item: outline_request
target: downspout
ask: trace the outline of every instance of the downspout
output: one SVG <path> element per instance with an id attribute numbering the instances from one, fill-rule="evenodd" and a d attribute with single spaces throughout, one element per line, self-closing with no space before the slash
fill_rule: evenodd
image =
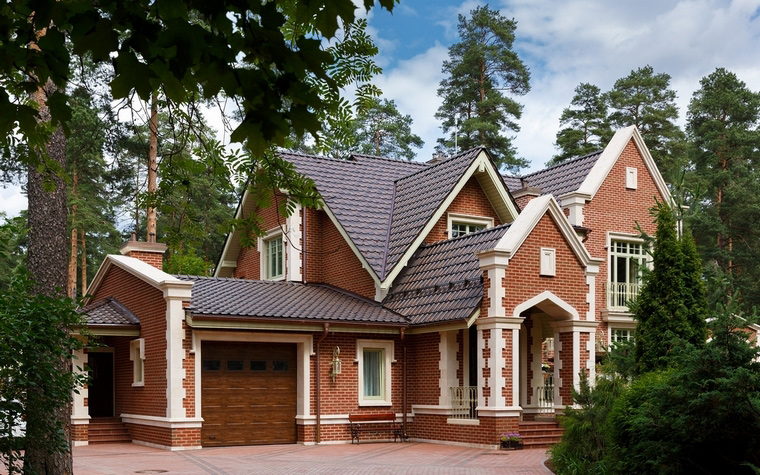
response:
<path id="1" fill-rule="evenodd" d="M 320 382 L 321 381 L 320 374 L 320 351 L 321 343 L 328 334 L 329 323 L 324 323 L 324 332 L 317 342 L 316 349 L 316 401 L 316 442 L 318 445 L 321 441 L 321 405 Z"/>
<path id="2" fill-rule="evenodd" d="M 400 330 L 400 334 L 403 345 L 402 379 L 402 423 L 403 437 L 402 442 L 408 438 L 407 431 L 407 343 L 405 336 L 406 327 L 402 327 Z"/>

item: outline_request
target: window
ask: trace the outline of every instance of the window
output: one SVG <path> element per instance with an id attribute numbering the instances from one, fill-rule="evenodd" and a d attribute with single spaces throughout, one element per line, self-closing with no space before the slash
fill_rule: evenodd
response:
<path id="1" fill-rule="evenodd" d="M 556 252 L 554 248 L 540 248 L 540 276 L 556 276 Z"/>
<path id="2" fill-rule="evenodd" d="M 634 242 L 613 240 L 610 244 L 609 276 L 608 289 L 608 308 L 627 308 L 628 302 L 637 296 L 641 285 L 641 272 L 647 261 L 645 244 L 641 242 Z"/>
<path id="3" fill-rule="evenodd" d="M 611 342 L 613 343 L 618 342 L 629 341 L 633 340 L 633 336 L 634 330 L 630 329 L 611 329 Z"/>
<path id="4" fill-rule="evenodd" d="M 130 342 L 130 358 L 133 362 L 133 382 L 132 386 L 144 386 L 144 361 L 145 357 L 144 346 L 144 339 L 140 338 Z"/>
<path id="5" fill-rule="evenodd" d="M 264 241 L 265 250 L 264 254 L 265 264 L 265 280 L 274 280 L 284 278 L 283 267 L 283 239 L 281 235 Z"/>
<path id="6" fill-rule="evenodd" d="M 484 217 L 464 215 L 449 213 L 447 220 L 449 238 L 454 238 L 480 231 L 493 226 L 493 219 Z"/>
<path id="7" fill-rule="evenodd" d="M 391 369 L 394 346 L 393 341 L 381 340 L 357 340 L 357 358 L 359 378 L 359 406 L 378 406 L 391 404 Z"/>

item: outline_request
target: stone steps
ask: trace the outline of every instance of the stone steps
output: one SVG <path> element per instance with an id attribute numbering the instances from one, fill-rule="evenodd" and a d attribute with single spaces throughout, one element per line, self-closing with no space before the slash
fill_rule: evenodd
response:
<path id="1" fill-rule="evenodd" d="M 519 432 L 523 439 L 524 448 L 547 448 L 559 442 L 564 431 L 556 421 L 526 421 L 518 423 Z"/>
<path id="2" fill-rule="evenodd" d="M 125 426 L 119 418 L 94 418 L 90 420 L 88 431 L 89 444 L 96 444 L 119 443 L 131 442 L 131 438 Z"/>

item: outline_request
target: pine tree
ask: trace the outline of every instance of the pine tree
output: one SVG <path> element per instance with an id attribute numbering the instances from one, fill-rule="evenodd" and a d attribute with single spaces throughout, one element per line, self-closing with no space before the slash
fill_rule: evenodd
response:
<path id="1" fill-rule="evenodd" d="M 453 151 L 456 139 L 458 149 L 462 150 L 480 145 L 486 146 L 499 166 L 514 172 L 527 165 L 526 161 L 517 157 L 511 138 L 504 134 L 520 131 L 517 122 L 522 113 L 522 105 L 501 91 L 514 95 L 525 95 L 529 90 L 529 71 L 513 49 L 517 22 L 513 19 L 508 19 L 486 5 L 472 10 L 469 19 L 460 14 L 458 28 L 460 41 L 449 48 L 449 59 L 444 62 L 442 70 L 447 76 L 440 84 L 438 94 L 444 100 L 435 117 L 442 120 L 442 128 L 447 137 L 438 141 L 445 147 Z"/>
<path id="2" fill-rule="evenodd" d="M 676 170 L 676 165 L 684 152 L 684 135 L 675 122 L 678 117 L 678 110 L 675 104 L 676 92 L 670 88 L 670 75 L 663 73 L 655 74 L 653 68 L 648 65 L 631 72 L 628 76 L 617 80 L 612 89 L 606 95 L 607 102 L 611 111 L 609 118 L 612 128 L 622 128 L 633 125 L 637 127 L 645 140 L 650 151 L 660 170 L 668 180 Z"/>
<path id="3" fill-rule="evenodd" d="M 394 100 L 373 100 L 369 107 L 359 113 L 356 120 L 356 147 L 358 152 L 392 158 L 412 160 L 416 154 L 411 147 L 420 148 L 424 145 L 423 139 L 411 132 L 412 119 L 410 115 L 403 115 L 398 111 Z"/>
<path id="4" fill-rule="evenodd" d="M 699 284 L 701 280 L 701 267 L 694 257 L 692 244 L 686 244 L 678 238 L 675 219 L 671 208 L 667 204 L 659 203 L 656 209 L 656 219 L 657 229 L 652 256 L 654 269 L 645 275 L 645 284 L 631 308 L 637 321 L 634 356 L 636 364 L 636 369 L 639 374 L 667 367 L 675 349 L 688 342 L 697 345 L 704 343 L 706 302 L 704 286 Z M 689 254 L 684 256 L 684 250 Z"/>
<path id="5" fill-rule="evenodd" d="M 560 118 L 560 126 L 566 126 L 557 133 L 555 146 L 561 151 L 546 165 L 558 164 L 569 158 L 582 156 L 598 150 L 612 137 L 612 130 L 607 119 L 607 107 L 600 89 L 596 86 L 588 83 L 582 83 L 575 88 L 575 94 L 571 102 L 571 107 L 565 108 Z"/>

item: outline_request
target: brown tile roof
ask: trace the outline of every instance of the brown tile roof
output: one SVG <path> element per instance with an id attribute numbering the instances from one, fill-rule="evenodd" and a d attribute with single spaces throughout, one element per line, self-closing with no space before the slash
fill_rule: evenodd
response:
<path id="1" fill-rule="evenodd" d="M 406 325 L 408 319 L 372 300 L 326 285 L 279 281 L 274 282 L 242 279 L 178 275 L 177 278 L 194 282 L 189 310 L 193 315 L 273 318 L 288 320 L 336 321 L 350 323 L 365 323 Z"/>
<path id="2" fill-rule="evenodd" d="M 412 324 L 427 324 L 468 318 L 481 302 L 484 290 L 482 279 L 482 273 L 476 253 L 494 247 L 510 227 L 506 224 L 461 237 L 429 245 L 421 246 L 397 280 L 391 291 L 384 301 L 386 307 L 407 316 Z"/>
<path id="3" fill-rule="evenodd" d="M 85 314 L 85 320 L 88 325 L 140 325 L 140 319 L 113 297 L 107 298 L 98 300 L 78 310 L 79 314 Z"/>
<path id="4" fill-rule="evenodd" d="M 381 279 L 385 277 L 393 268 L 415 239 L 420 233 L 435 211 L 449 194 L 468 168 L 484 148 L 479 147 L 467 151 L 397 180 L 395 188 L 393 214 L 389 237 L 387 259 Z"/>
<path id="5" fill-rule="evenodd" d="M 348 160 L 334 159 L 316 156 L 282 152 L 281 156 L 295 166 L 298 171 L 312 179 L 326 204 L 335 215 L 353 242 L 376 273 L 381 276 L 384 262 L 389 221 L 393 207 L 394 181 L 428 167 L 423 163 L 380 158 L 367 155 L 354 155 Z"/>
<path id="6" fill-rule="evenodd" d="M 516 177 L 504 176 L 505 181 L 512 192 L 527 186 L 539 188 L 543 194 L 552 194 L 556 199 L 565 194 L 577 190 L 580 186 L 601 155 L 602 151 L 598 151 L 581 157 L 572 159 L 551 167 L 540 170 L 522 177 Z"/>

